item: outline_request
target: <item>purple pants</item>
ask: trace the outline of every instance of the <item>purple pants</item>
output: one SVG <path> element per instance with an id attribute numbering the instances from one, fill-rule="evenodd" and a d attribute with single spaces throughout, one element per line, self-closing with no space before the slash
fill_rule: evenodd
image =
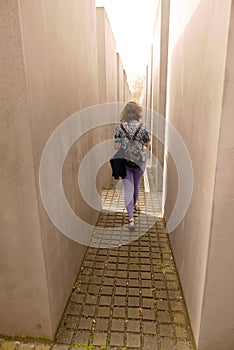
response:
<path id="1" fill-rule="evenodd" d="M 126 166 L 126 177 L 124 177 L 123 181 L 125 189 L 125 203 L 129 218 L 133 218 L 134 208 L 135 205 L 137 201 L 139 194 L 139 189 L 140 181 L 144 172 L 144 167 L 140 168 L 140 167 L 131 168 Z"/>

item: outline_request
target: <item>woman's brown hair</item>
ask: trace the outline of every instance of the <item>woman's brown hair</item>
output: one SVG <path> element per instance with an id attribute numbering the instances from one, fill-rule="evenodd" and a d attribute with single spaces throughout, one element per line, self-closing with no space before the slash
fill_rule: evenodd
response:
<path id="1" fill-rule="evenodd" d="M 136 103 L 137 102 L 131 101 L 125 105 L 125 106 L 121 114 L 121 122 L 128 122 L 132 120 L 136 120 L 139 121 L 142 117 L 142 110 L 141 106 Z"/>

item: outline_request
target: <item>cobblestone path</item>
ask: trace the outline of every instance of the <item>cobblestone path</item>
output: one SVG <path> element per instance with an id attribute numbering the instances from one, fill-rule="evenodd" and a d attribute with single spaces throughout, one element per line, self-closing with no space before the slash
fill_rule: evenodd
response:
<path id="1" fill-rule="evenodd" d="M 52 348 L 56 350 L 80 349 L 101 350 L 190 350 L 195 349 L 188 318 L 170 247 L 168 236 L 165 231 L 164 221 L 160 213 L 159 196 L 152 190 L 152 180 L 149 176 L 151 190 L 147 194 L 142 185 L 139 201 L 141 212 L 136 215 L 137 228 L 131 237 L 127 229 L 122 226 L 128 221 L 124 207 L 123 188 L 113 181 L 110 189 L 103 191 L 103 209 L 100 215 L 92 243 L 87 252 L 70 300 L 65 312 L 54 344 L 47 345 L 27 344 L 23 342 L 8 342 L 0 339 L 1 350 L 12 350 L 18 348 L 22 350 L 30 350 L 35 347 L 39 350 L 48 350 Z M 117 234 L 113 234 L 118 227 Z"/>

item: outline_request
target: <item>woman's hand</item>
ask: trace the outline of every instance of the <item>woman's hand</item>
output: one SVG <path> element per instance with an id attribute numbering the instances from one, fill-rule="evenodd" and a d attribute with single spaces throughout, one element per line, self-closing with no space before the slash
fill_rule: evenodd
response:
<path id="1" fill-rule="evenodd" d="M 145 143 L 144 146 L 148 148 L 150 148 L 151 144 L 150 140 L 149 142 Z"/>
<path id="2" fill-rule="evenodd" d="M 120 146 L 120 142 L 115 142 L 114 144 L 114 148 L 115 150 L 119 150 Z"/>

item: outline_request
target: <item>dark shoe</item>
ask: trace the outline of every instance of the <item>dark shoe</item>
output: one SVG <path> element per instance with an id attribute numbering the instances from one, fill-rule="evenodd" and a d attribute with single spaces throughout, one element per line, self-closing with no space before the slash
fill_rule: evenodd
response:
<path id="1" fill-rule="evenodd" d="M 139 213 L 140 211 L 140 207 L 136 205 L 135 204 L 134 211 L 135 213 Z"/>
<path id="2" fill-rule="evenodd" d="M 129 219 L 129 223 L 128 227 L 129 231 L 134 231 L 135 229 L 135 225 L 134 221 L 130 221 Z"/>

